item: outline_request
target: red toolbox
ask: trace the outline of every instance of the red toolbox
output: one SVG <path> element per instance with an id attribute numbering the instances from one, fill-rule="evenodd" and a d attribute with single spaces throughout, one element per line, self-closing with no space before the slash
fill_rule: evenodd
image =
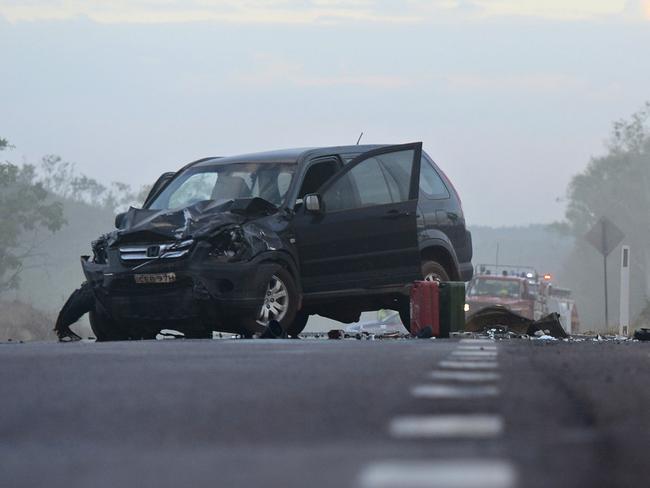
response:
<path id="1" fill-rule="evenodd" d="M 422 331 L 430 326 L 432 336 L 439 337 L 440 333 L 439 310 L 439 283 L 436 281 L 415 281 L 412 286 L 410 292 L 410 331 L 413 336 L 419 336 Z"/>

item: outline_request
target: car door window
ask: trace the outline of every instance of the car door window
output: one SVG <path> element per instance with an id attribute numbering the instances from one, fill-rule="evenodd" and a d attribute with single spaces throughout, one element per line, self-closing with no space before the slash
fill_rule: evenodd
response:
<path id="1" fill-rule="evenodd" d="M 305 176 L 298 194 L 298 198 L 304 198 L 305 194 L 314 193 L 338 171 L 340 163 L 335 159 L 327 159 L 327 160 L 316 162 L 309 167 Z"/>
<path id="2" fill-rule="evenodd" d="M 351 169 L 350 174 L 353 178 L 358 191 L 359 202 L 361 207 L 391 203 L 393 201 L 378 159 L 372 158 Z"/>
<path id="3" fill-rule="evenodd" d="M 369 158 L 354 167 L 343 175 L 326 190 L 323 196 L 323 200 L 327 211 L 337 211 L 391 203 L 392 198 L 379 162 L 376 158 Z"/>
<path id="4" fill-rule="evenodd" d="M 429 161 L 422 157 L 421 159 L 420 174 L 420 190 L 428 197 L 432 199 L 442 199 L 449 198 L 449 193 L 442 179 Z"/>
<path id="5" fill-rule="evenodd" d="M 384 154 L 376 156 L 383 169 L 390 189 L 393 202 L 402 202 L 408 200 L 411 180 L 414 152 L 413 150 L 402 151 Z"/>
<path id="6" fill-rule="evenodd" d="M 328 188 L 323 195 L 323 200 L 328 211 L 335 211 L 409 201 L 409 197 L 415 149 L 406 149 L 402 151 L 387 152 L 370 157 L 355 165 Z"/>

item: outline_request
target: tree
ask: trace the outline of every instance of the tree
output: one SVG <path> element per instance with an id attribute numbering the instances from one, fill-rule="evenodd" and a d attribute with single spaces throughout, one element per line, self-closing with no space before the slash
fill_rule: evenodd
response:
<path id="1" fill-rule="evenodd" d="M 125 211 L 129 206 L 142 204 L 151 186 L 144 186 L 135 191 L 130 185 L 120 182 L 113 182 L 107 186 L 88 176 L 78 172 L 74 163 L 67 162 L 57 155 L 48 155 L 42 158 L 38 171 L 42 183 L 45 189 L 55 195 L 64 199 L 88 204 L 94 206 L 108 209 L 114 212 Z"/>
<path id="2" fill-rule="evenodd" d="M 644 107 L 629 118 L 620 120 L 614 123 L 606 154 L 602 156 L 593 158 L 583 172 L 573 177 L 568 188 L 568 204 L 566 214 L 566 223 L 571 232 L 575 235 L 578 249 L 587 254 L 591 252 L 582 237 L 601 216 L 607 217 L 623 230 L 626 236 L 625 242 L 632 246 L 633 266 L 632 273 L 637 279 L 636 285 L 645 292 L 645 300 L 650 299 L 650 220 L 647 215 L 650 210 L 650 130 L 647 123 L 650 118 L 650 101 Z"/>
<path id="3" fill-rule="evenodd" d="M 592 159 L 585 171 L 573 177 L 569 186 L 568 195 L 567 220 L 573 232 L 579 235 L 584 234 L 600 216 L 607 216 L 645 237 L 650 230 L 648 225 L 647 212 L 650 206 L 650 132 L 645 124 L 650 116 L 650 101 L 643 109 L 633 115 L 629 121 L 621 120 L 615 122 L 609 145 L 609 151 L 606 155 Z"/>
<path id="4" fill-rule="evenodd" d="M 18 287 L 20 275 L 25 260 L 34 256 L 37 242 L 29 235 L 39 229 L 46 229 L 54 233 L 65 224 L 62 203 L 52 201 L 42 184 L 38 182 L 34 166 L 29 165 L 17 166 L 8 162 L 0 163 L 0 294 L 10 289 Z M 6 139 L 0 139 L 0 152 L 11 147 Z"/>

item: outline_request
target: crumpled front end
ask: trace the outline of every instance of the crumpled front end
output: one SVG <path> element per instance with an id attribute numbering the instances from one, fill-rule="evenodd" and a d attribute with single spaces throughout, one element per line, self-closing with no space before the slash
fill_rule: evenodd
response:
<path id="1" fill-rule="evenodd" d="M 93 257 L 82 257 L 82 267 L 96 298 L 97 306 L 112 319 L 121 323 L 143 325 L 151 329 L 172 328 L 179 330 L 218 330 L 240 332 L 236 321 L 241 317 L 254 317 L 262 305 L 267 284 L 263 279 L 271 265 L 268 261 L 270 255 L 284 247 L 283 241 L 270 227 L 281 227 L 278 216 L 268 216 L 264 219 L 248 219 L 244 216 L 221 211 L 212 213 L 211 218 L 206 218 L 204 213 L 191 208 L 176 212 L 166 212 L 167 220 L 160 215 L 134 222 L 143 211 L 133 211 L 131 224 L 126 228 L 106 235 L 93 243 Z M 158 220 L 153 226 L 151 220 Z"/>

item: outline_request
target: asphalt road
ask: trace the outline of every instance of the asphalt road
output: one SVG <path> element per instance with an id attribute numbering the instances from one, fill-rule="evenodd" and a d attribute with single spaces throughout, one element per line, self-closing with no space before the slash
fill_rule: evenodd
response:
<path id="1" fill-rule="evenodd" d="M 444 487 L 647 487 L 650 483 L 650 343 L 572 343 L 513 340 L 476 342 L 453 340 L 330 341 L 326 340 L 265 341 L 260 340 L 152 341 L 104 344 L 0 343 L 0 486 L 5 487 L 331 487 L 375 488 Z"/>

